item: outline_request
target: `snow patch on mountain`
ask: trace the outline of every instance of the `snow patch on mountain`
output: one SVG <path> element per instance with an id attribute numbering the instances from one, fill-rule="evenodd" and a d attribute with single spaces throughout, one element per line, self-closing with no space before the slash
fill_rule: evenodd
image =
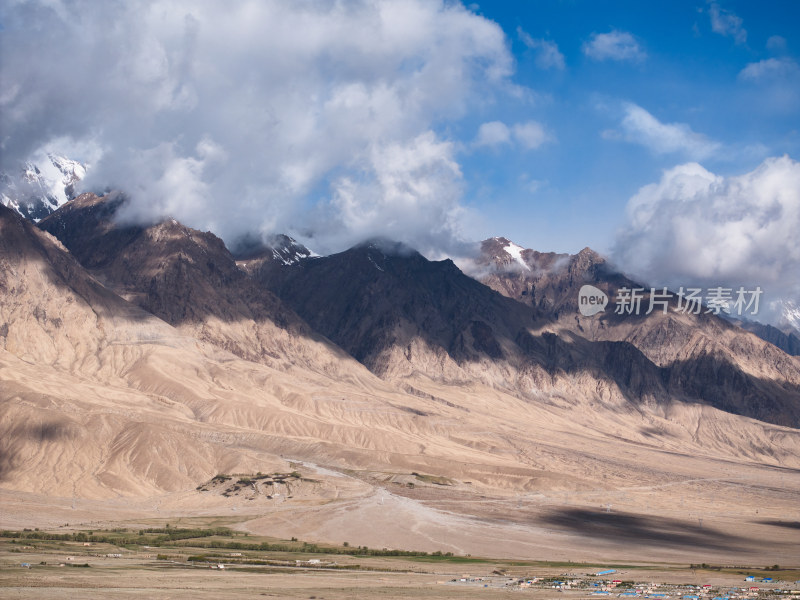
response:
<path id="1" fill-rule="evenodd" d="M 304 259 L 318 257 L 320 256 L 292 238 L 285 235 L 281 234 L 273 237 L 272 244 L 272 250 L 273 258 L 285 265 L 292 265 Z"/>
<path id="2" fill-rule="evenodd" d="M 794 329 L 797 334 L 800 335 L 800 304 L 791 300 L 780 300 L 778 303 L 780 313 L 778 325 L 781 328 L 785 328 L 789 327 Z"/>
<path id="3" fill-rule="evenodd" d="M 237 241 L 233 247 L 233 253 L 237 260 L 246 263 L 252 260 L 267 260 L 283 266 L 289 266 L 306 259 L 317 258 L 319 255 L 291 237 L 284 234 L 276 234 L 265 237 L 253 235 L 247 236 Z"/>
<path id="4" fill-rule="evenodd" d="M 512 258 L 526 269 L 530 270 L 529 264 L 528 266 L 522 257 L 522 253 L 525 249 L 518 245 L 514 243 L 509 241 L 508 245 L 505 246 L 504 249 Z"/>
<path id="5" fill-rule="evenodd" d="M 0 174 L 0 202 L 16 211 L 24 217 L 37 222 L 52 213 L 75 196 L 75 184 L 86 176 L 86 166 L 77 161 L 55 154 L 49 153 L 24 164 L 16 175 L 7 173 Z"/>

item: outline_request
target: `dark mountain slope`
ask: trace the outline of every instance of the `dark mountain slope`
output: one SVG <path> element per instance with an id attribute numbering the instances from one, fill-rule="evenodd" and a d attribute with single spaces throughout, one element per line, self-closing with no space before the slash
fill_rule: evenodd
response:
<path id="1" fill-rule="evenodd" d="M 236 262 L 222 241 L 212 233 L 193 230 L 170 218 L 149 226 L 119 224 L 115 219 L 125 200 L 121 195 L 97 196 L 85 193 L 42 221 L 40 227 L 56 236 L 83 265 L 117 293 L 172 325 L 187 329 L 191 335 L 214 344 L 243 358 L 276 366 L 300 362 L 315 369 L 334 373 L 346 355 L 316 334 L 290 309 L 272 294 L 256 286 Z"/>
<path id="2" fill-rule="evenodd" d="M 697 337 L 685 316 L 628 320 L 612 314 L 593 322 L 574 321 L 578 303 L 571 297 L 588 278 L 608 268 L 588 250 L 566 265 L 562 279 L 551 278 L 545 290 L 552 303 L 552 312 L 507 298 L 462 273 L 450 260 L 432 262 L 404 246 L 378 240 L 332 256 L 301 261 L 284 267 L 258 271 L 263 285 L 276 293 L 311 325 L 382 377 L 402 377 L 419 374 L 450 383 L 478 381 L 501 388 L 524 398 L 540 397 L 541 392 L 575 394 L 591 398 L 618 397 L 635 404 L 664 403 L 674 400 L 707 403 L 731 412 L 796 427 L 800 422 L 800 373 L 793 362 L 781 363 L 781 356 L 774 356 L 780 366 L 752 371 L 737 364 L 736 353 L 720 351 L 733 327 L 721 320 L 701 315 L 706 333 Z M 655 347 L 674 347 L 684 351 L 670 351 L 671 360 L 659 360 Z M 760 341 L 750 336 L 738 342 L 757 346 L 736 352 L 755 353 Z M 621 275 L 609 272 L 611 282 L 626 281 Z M 775 373 L 782 366 L 790 369 L 789 378 Z M 644 336 L 632 332 L 645 321 Z"/>
<path id="3" fill-rule="evenodd" d="M 283 269 L 265 284 L 286 300 L 318 330 L 344 348 L 358 359 L 379 372 L 388 366 L 380 364 L 379 357 L 388 347 L 403 346 L 411 362 L 415 361 L 409 346 L 413 338 L 422 337 L 430 346 L 441 348 L 459 362 L 481 358 L 500 359 L 509 351 L 508 342 L 516 337 L 521 323 L 530 324 L 532 317 L 530 310 L 506 299 L 478 282 L 464 276 L 450 260 L 431 262 L 409 248 L 387 242 L 370 242 L 333 256 L 302 261 L 296 268 Z"/>
<path id="4" fill-rule="evenodd" d="M 753 333 L 762 339 L 772 344 L 792 356 L 800 356 L 800 338 L 792 331 L 783 331 L 771 325 L 767 325 L 760 323 L 747 321 L 739 323 L 742 328 Z"/>

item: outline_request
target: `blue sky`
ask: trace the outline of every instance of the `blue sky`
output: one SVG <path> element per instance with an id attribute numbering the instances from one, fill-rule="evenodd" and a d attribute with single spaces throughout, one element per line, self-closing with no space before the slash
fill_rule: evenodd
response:
<path id="1" fill-rule="evenodd" d="M 472 9 L 502 26 L 516 62 L 514 81 L 536 92 L 533 100 L 504 99 L 480 109 L 459 125 L 458 135 L 466 141 L 482 122 L 498 120 L 509 123 L 533 119 L 541 123 L 554 139 L 527 151 L 512 143 L 472 152 L 463 158 L 468 202 L 480 207 L 498 233 L 511 237 L 526 247 L 574 252 L 586 245 L 607 253 L 613 244 L 615 229 L 622 227 L 625 205 L 641 186 L 658 180 L 663 170 L 695 159 L 715 174 L 733 175 L 752 171 L 766 156 L 800 155 L 800 78 L 795 60 L 800 50 L 800 2 L 733 2 L 714 4 L 699 2 L 606 2 L 544 1 L 486 3 Z M 663 124 L 682 124 L 719 147 L 706 153 L 680 149 L 659 151 L 651 144 L 627 140 L 620 127 L 626 104 L 636 104 Z M 614 32 L 630 34 L 640 50 L 638 56 L 609 56 L 601 61 L 587 54 L 586 47 L 593 35 Z M 787 74 L 780 72 L 774 77 L 748 78 L 741 73 L 751 64 L 773 59 L 786 65 Z M 564 65 L 542 62 L 541 40 L 557 45 Z M 724 22 L 713 31 L 712 13 Z M 528 36 L 540 45 L 532 47 L 524 41 Z"/>

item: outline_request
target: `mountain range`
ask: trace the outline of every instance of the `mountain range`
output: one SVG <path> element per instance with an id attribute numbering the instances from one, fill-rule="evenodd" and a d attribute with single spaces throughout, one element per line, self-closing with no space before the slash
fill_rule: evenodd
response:
<path id="1" fill-rule="evenodd" d="M 132 225 L 116 218 L 128 199 L 117 192 L 99 196 L 85 192 L 38 220 L 0 205 L 0 492 L 12 523 L 33 521 L 28 507 L 52 503 L 49 520 L 139 517 L 158 511 L 174 515 L 234 511 L 249 515 L 248 528 L 329 540 L 344 535 L 369 545 L 423 545 L 437 549 L 487 553 L 568 555 L 586 546 L 586 535 L 572 517 L 579 511 L 600 523 L 612 504 L 641 529 L 672 531 L 667 538 L 640 536 L 626 550 L 623 530 L 610 525 L 583 556 L 653 550 L 672 558 L 711 553 L 758 554 L 779 560 L 795 551 L 780 523 L 793 514 L 800 479 L 800 359 L 791 354 L 791 335 L 770 342 L 714 314 L 683 314 L 671 300 L 668 312 L 623 316 L 610 310 L 588 318 L 578 311 L 579 289 L 590 284 L 613 298 L 621 288 L 638 286 L 588 247 L 574 255 L 535 252 L 498 237 L 482 242 L 469 276 L 451 260 L 432 261 L 397 241 L 373 238 L 332 256 L 318 256 L 288 236 L 246 242 L 231 252 L 220 238 L 171 220 Z M 198 490 L 216 474 L 285 471 L 299 468 L 308 481 L 277 505 L 274 498 L 238 499 Z"/>

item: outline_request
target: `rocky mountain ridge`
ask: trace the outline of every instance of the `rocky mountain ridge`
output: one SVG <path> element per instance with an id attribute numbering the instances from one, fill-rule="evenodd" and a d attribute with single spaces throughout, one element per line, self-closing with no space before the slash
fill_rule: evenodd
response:
<path id="1" fill-rule="evenodd" d="M 482 283 L 462 273 L 451 260 L 431 262 L 409 247 L 386 240 L 372 240 L 335 255 L 319 258 L 289 237 L 276 237 L 271 244 L 252 244 L 233 255 L 214 234 L 192 230 L 171 219 L 149 226 L 117 224 L 115 215 L 126 199 L 117 193 L 100 198 L 86 193 L 43 220 L 39 226 L 58 238 L 79 262 L 115 293 L 170 324 L 248 360 L 276 366 L 286 361 L 333 373 L 343 356 L 352 357 L 379 377 L 406 385 L 420 377 L 454 386 L 479 382 L 526 400 L 569 391 L 610 406 L 663 404 L 675 401 L 706 403 L 729 412 L 797 428 L 800 420 L 800 366 L 796 359 L 712 314 L 682 315 L 672 305 L 668 314 L 581 316 L 577 309 L 578 290 L 588 282 L 613 295 L 620 287 L 637 285 L 609 267 L 603 258 L 588 248 L 573 256 L 540 253 L 521 248 L 501 237 L 483 243 L 485 272 Z M 326 351 L 305 351 L 307 339 Z M 579 392 L 565 382 L 579 380 Z"/>

